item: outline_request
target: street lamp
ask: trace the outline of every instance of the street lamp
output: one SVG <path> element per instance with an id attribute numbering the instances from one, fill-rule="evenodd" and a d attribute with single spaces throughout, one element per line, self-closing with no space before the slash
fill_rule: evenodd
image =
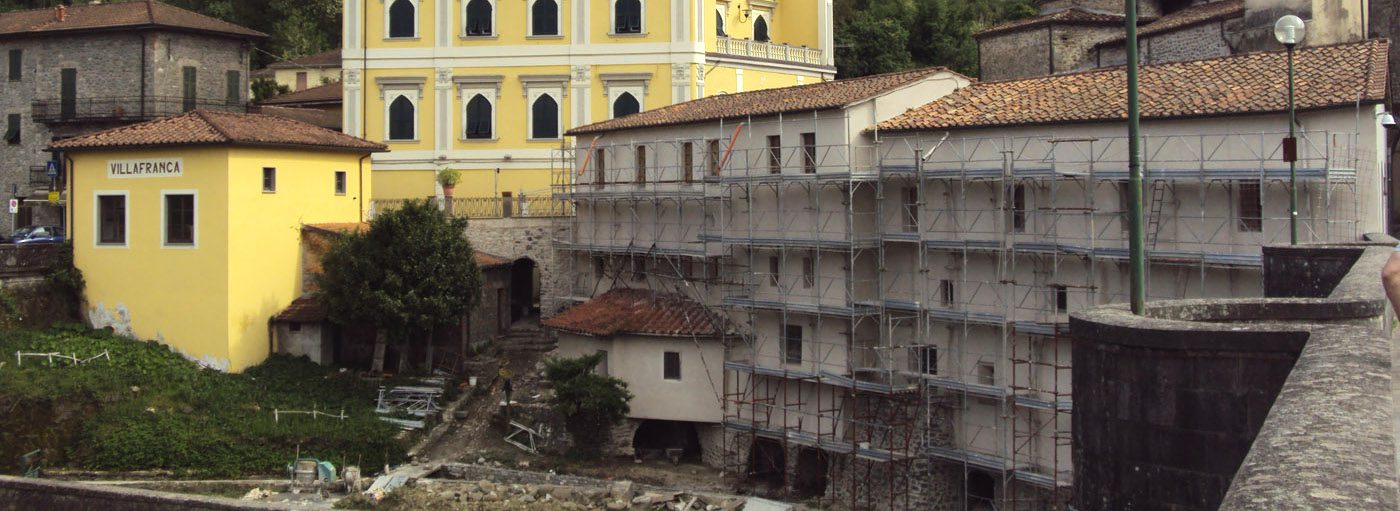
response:
<path id="1" fill-rule="evenodd" d="M 1296 176 L 1297 144 L 1295 133 L 1296 118 L 1294 82 L 1294 47 L 1303 41 L 1306 33 L 1306 26 L 1303 20 L 1294 15 L 1285 15 L 1275 23 L 1274 34 L 1277 40 L 1286 47 L 1288 63 L 1288 85 L 1289 135 L 1283 146 L 1284 158 L 1290 163 L 1290 238 L 1292 246 L 1298 244 L 1298 230 L 1297 221 L 1298 217 Z"/>

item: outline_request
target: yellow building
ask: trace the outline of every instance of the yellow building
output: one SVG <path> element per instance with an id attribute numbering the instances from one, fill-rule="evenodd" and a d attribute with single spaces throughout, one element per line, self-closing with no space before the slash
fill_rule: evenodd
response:
<path id="1" fill-rule="evenodd" d="M 76 264 L 86 277 L 85 301 L 89 323 L 96 328 L 110 327 L 128 337 L 159 340 L 189 357 L 221 370 L 240 371 L 261 361 L 272 351 L 269 320 L 302 294 L 301 227 L 305 224 L 363 221 L 368 208 L 371 178 L 366 159 L 385 146 L 333 131 L 278 117 L 197 110 L 183 115 L 53 142 L 49 149 L 66 162 L 71 203 L 69 224 Z"/>
<path id="2" fill-rule="evenodd" d="M 300 91 L 339 81 L 342 76 L 340 48 L 323 52 L 291 60 L 274 63 L 253 73 L 251 78 L 272 80 L 278 84 L 286 86 L 293 92 Z"/>
<path id="3" fill-rule="evenodd" d="M 565 130 L 614 117 L 712 95 L 825 81 L 834 78 L 832 1 L 826 0 L 430 0 L 352 1 L 344 3 L 344 132 L 385 143 L 394 151 L 373 157 L 377 200 L 439 195 L 434 173 L 449 168 L 462 171 L 457 197 L 547 196 L 552 161 L 556 161 Z"/>

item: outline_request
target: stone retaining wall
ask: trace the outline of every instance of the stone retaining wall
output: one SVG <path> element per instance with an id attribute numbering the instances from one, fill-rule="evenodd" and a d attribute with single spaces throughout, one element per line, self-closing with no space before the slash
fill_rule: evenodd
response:
<path id="1" fill-rule="evenodd" d="M 27 511 L 41 509 L 74 511 L 159 511 L 208 510 L 212 511 L 274 510 L 286 508 L 273 505 L 210 497 L 163 493 L 139 489 L 97 486 L 79 483 L 39 479 L 29 479 L 0 476 L 0 511 Z"/>

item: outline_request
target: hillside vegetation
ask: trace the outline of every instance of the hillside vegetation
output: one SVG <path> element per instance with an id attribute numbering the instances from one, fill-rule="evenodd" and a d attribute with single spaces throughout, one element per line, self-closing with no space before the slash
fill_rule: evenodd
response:
<path id="1" fill-rule="evenodd" d="M 50 467 L 113 471 L 166 470 L 188 477 L 238 477 L 281 474 L 296 454 L 330 460 L 338 466 L 358 463 L 368 471 L 402 459 L 406 446 L 395 428 L 377 419 L 374 410 L 375 388 L 346 372 L 318 366 L 302 358 L 275 356 L 241 374 L 228 374 L 202 368 L 157 343 L 134 341 L 72 327 L 41 331 L 0 331 L 0 430 L 0 473 L 16 473 L 19 455 L 42 447 Z M 55 362 L 52 367 L 42 358 L 27 358 L 18 366 L 16 351 L 73 354 L 82 359 L 108 351 L 112 360 L 98 359 L 83 365 Z M 335 414 L 343 410 L 350 418 L 342 420 L 297 415 L 274 420 L 273 409 L 310 410 L 315 408 Z"/>

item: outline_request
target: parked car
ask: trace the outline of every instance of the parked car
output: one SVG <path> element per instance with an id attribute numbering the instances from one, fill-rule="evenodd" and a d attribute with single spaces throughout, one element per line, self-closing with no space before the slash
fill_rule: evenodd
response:
<path id="1" fill-rule="evenodd" d="M 53 226 L 33 226 L 21 228 L 15 231 L 13 235 L 7 242 L 18 244 L 43 243 L 60 243 L 65 241 L 62 228 L 58 226 Z"/>

